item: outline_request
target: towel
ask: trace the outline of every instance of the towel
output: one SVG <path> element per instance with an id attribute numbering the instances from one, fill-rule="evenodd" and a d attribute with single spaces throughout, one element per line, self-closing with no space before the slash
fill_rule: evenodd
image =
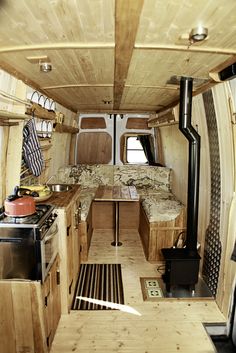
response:
<path id="1" fill-rule="evenodd" d="M 43 158 L 38 138 L 36 131 L 36 128 L 34 118 L 31 118 L 26 124 L 23 129 L 23 154 L 26 165 L 30 170 L 34 176 L 38 176 L 41 174 L 43 167 L 44 161 L 43 163 Z"/>

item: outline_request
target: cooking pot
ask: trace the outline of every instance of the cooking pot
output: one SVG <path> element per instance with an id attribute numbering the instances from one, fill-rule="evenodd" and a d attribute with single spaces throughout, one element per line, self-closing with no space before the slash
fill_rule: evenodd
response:
<path id="1" fill-rule="evenodd" d="M 5 209 L 5 213 L 7 216 L 18 217 L 22 217 L 34 214 L 36 211 L 35 201 L 32 194 L 30 190 L 26 189 L 20 188 L 18 186 L 14 188 L 14 194 L 8 196 L 4 203 Z M 23 195 L 19 194 L 22 192 L 29 192 L 29 194 Z"/>

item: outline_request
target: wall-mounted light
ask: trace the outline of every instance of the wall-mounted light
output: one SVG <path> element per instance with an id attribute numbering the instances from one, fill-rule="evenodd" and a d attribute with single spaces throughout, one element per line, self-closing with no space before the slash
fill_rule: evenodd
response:
<path id="1" fill-rule="evenodd" d="M 52 71 L 52 64 L 49 62 L 39 62 L 40 70 L 42 72 L 48 73 L 48 72 Z"/>
<path id="2" fill-rule="evenodd" d="M 189 38 L 191 42 L 197 42 L 202 41 L 206 39 L 208 35 L 208 29 L 202 26 L 198 26 L 198 27 L 192 29 L 189 35 Z"/>

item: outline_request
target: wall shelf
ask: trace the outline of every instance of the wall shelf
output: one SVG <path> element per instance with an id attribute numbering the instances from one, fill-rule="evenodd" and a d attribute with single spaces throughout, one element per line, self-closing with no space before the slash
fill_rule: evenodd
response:
<path id="1" fill-rule="evenodd" d="M 54 111 L 49 111 L 45 108 L 38 104 L 34 103 L 32 103 L 32 107 L 26 109 L 26 114 L 29 115 L 33 115 L 38 118 L 46 120 L 55 120 L 56 115 Z"/>
<path id="2" fill-rule="evenodd" d="M 77 134 L 79 131 L 79 129 L 74 127 L 62 124 L 57 123 L 57 124 L 54 125 L 54 131 L 57 132 L 62 133 L 66 133 Z"/>
<path id="3" fill-rule="evenodd" d="M 17 126 L 19 121 L 23 121 L 29 118 L 27 116 L 23 114 L 19 114 L 17 113 L 0 110 L 0 126 Z"/>
<path id="4" fill-rule="evenodd" d="M 178 107 L 174 107 L 166 110 L 162 112 L 157 114 L 153 117 L 151 117 L 148 121 L 148 126 L 152 128 L 155 127 L 167 126 L 172 125 L 178 124 Z"/>

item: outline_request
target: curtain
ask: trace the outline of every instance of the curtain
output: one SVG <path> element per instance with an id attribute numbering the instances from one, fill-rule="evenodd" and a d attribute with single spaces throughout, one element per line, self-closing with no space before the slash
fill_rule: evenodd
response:
<path id="1" fill-rule="evenodd" d="M 138 138 L 142 146 L 149 165 L 157 165 L 155 162 L 155 157 L 153 149 L 152 136 L 150 135 L 139 135 Z"/>

